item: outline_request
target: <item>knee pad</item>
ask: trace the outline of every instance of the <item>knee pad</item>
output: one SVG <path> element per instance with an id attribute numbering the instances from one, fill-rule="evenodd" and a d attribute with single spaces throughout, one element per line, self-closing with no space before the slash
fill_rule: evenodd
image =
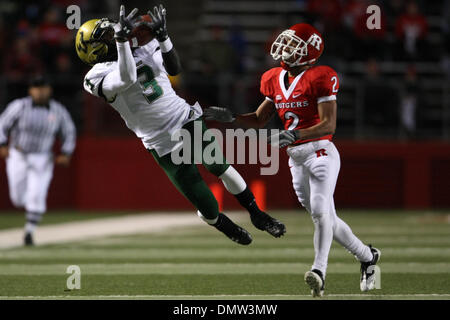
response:
<path id="1" fill-rule="evenodd" d="M 318 162 L 312 166 L 310 170 L 314 177 L 321 181 L 322 181 L 327 179 L 329 175 L 329 168 L 327 163 L 322 162 Z"/>
<path id="2" fill-rule="evenodd" d="M 316 194 L 311 196 L 311 214 L 313 218 L 319 218 L 323 215 L 328 213 L 330 208 L 330 204 L 327 198 L 325 197 L 321 194 Z"/>

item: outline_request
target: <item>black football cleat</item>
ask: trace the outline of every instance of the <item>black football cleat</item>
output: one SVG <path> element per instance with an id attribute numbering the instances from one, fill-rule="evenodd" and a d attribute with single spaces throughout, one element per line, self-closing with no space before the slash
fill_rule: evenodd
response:
<path id="1" fill-rule="evenodd" d="M 256 228 L 263 231 L 266 231 L 273 236 L 277 238 L 281 237 L 286 232 L 286 228 L 284 224 L 278 220 L 273 218 L 263 211 L 259 211 L 258 213 L 254 213 L 250 214 L 251 221 Z"/>
<path id="2" fill-rule="evenodd" d="M 248 245 L 252 242 L 252 238 L 249 232 L 243 228 L 237 225 L 232 221 L 228 217 L 220 212 L 217 223 L 213 225 L 215 227 L 233 241 L 243 245 Z"/>
<path id="3" fill-rule="evenodd" d="M 373 259 L 368 262 L 361 262 L 361 269 L 360 288 L 362 292 L 368 291 L 374 289 L 375 285 L 376 276 L 376 268 L 374 267 L 380 259 L 381 255 L 380 249 L 374 248 L 370 244 L 368 245 L 373 255 Z"/>
<path id="4" fill-rule="evenodd" d="M 24 245 L 27 246 L 33 246 L 34 244 L 33 238 L 31 233 L 26 233 L 24 237 Z"/>
<path id="5" fill-rule="evenodd" d="M 311 293 L 313 297 L 322 297 L 324 293 L 325 281 L 323 277 L 322 271 L 315 269 L 312 270 L 305 273 L 304 280 L 306 283 L 311 289 Z"/>

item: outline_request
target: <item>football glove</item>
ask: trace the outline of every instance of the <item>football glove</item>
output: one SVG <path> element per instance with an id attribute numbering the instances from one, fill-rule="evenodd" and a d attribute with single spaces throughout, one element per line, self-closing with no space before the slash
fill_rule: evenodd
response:
<path id="1" fill-rule="evenodd" d="M 166 9 L 162 6 L 164 5 L 160 4 L 159 8 L 156 6 L 154 7 L 153 12 L 150 10 L 146 13 L 151 16 L 152 22 L 148 23 L 148 25 L 153 31 L 157 40 L 160 42 L 164 42 L 168 37 L 168 34 L 166 24 Z"/>
<path id="2" fill-rule="evenodd" d="M 235 119 L 235 117 L 231 111 L 226 108 L 218 107 L 213 106 L 205 109 L 203 115 L 205 120 L 212 120 L 222 122 L 233 122 Z"/>
<path id="3" fill-rule="evenodd" d="M 285 147 L 293 143 L 300 138 L 298 130 L 282 130 L 268 137 L 268 143 L 269 143 L 273 146 L 281 148 Z"/>
<path id="4" fill-rule="evenodd" d="M 124 5 L 121 5 L 120 9 L 119 22 L 114 25 L 113 27 L 114 31 L 115 32 L 114 37 L 117 42 L 124 42 L 128 41 L 128 38 L 134 27 L 132 21 L 138 10 L 137 8 L 134 8 L 131 13 L 127 16 L 125 18 L 125 9 Z"/>

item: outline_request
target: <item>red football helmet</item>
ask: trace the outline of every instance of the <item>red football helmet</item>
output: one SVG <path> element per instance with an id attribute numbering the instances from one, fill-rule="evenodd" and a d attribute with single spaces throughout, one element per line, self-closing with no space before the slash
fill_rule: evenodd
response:
<path id="1" fill-rule="evenodd" d="M 322 37 L 316 28 L 306 23 L 302 23 L 294 25 L 280 34 L 273 43 L 271 47 L 271 55 L 276 60 L 282 58 L 281 65 L 284 69 L 288 69 L 292 67 L 315 63 L 322 53 L 324 49 L 324 45 Z"/>

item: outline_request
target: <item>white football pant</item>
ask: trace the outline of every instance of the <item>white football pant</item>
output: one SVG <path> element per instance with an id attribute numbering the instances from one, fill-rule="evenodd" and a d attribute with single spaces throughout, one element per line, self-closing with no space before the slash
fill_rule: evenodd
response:
<path id="1" fill-rule="evenodd" d="M 42 214 L 46 211 L 46 200 L 49 185 L 53 175 L 53 156 L 49 153 L 33 153 L 25 154 L 12 147 L 9 150 L 9 156 L 6 160 L 6 168 L 8 180 L 10 197 L 12 202 L 16 207 L 25 208 L 27 212 Z"/>
<path id="2" fill-rule="evenodd" d="M 333 238 L 361 261 L 368 261 L 372 259 L 372 255 L 369 247 L 363 244 L 352 232 L 349 226 L 336 215 L 333 196 L 340 168 L 340 158 L 339 153 L 334 144 L 328 140 L 319 140 L 291 147 L 286 150 L 289 156 L 289 165 L 292 175 L 293 187 L 300 202 L 311 215 L 315 227 L 314 238 L 315 259 L 312 268 L 320 270 L 325 277 L 330 248 Z"/>

